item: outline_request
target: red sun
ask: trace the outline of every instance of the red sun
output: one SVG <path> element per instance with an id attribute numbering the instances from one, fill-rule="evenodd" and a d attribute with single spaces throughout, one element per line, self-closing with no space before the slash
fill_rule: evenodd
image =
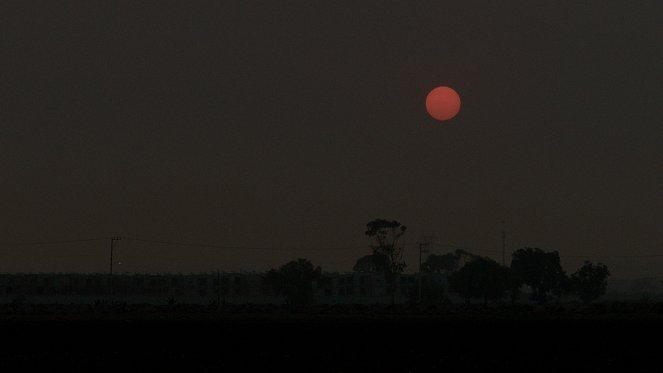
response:
<path id="1" fill-rule="evenodd" d="M 444 86 L 439 86 L 430 91 L 426 98 L 426 108 L 428 112 L 434 119 L 442 121 L 449 120 L 456 116 L 460 110 L 461 102 L 459 95 L 454 89 Z"/>

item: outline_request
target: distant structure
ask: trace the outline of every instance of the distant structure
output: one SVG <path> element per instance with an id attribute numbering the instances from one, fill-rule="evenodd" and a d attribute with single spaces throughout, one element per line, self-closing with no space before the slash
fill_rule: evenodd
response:
<path id="1" fill-rule="evenodd" d="M 34 274 L 30 273 L 0 274 L 0 303 L 9 303 L 18 301 L 39 304 L 51 304 L 92 303 L 98 300 L 112 300 L 130 303 L 164 304 L 169 301 L 194 304 L 226 303 L 231 304 L 279 304 L 286 303 L 284 297 L 275 294 L 270 286 L 264 283 L 264 273 L 244 272 L 216 272 L 212 273 L 182 274 L 138 274 L 114 273 L 112 278 L 113 294 L 109 292 L 110 283 L 108 273 L 46 273 Z M 320 304 L 391 304 L 391 297 L 387 292 L 384 276 L 378 273 L 348 272 L 350 273 L 325 273 L 322 280 L 313 284 L 316 302 Z M 417 295 L 417 274 L 401 274 L 397 281 L 396 303 L 405 303 L 413 301 Z M 446 283 L 446 276 L 440 275 L 438 282 Z"/>
<path id="2" fill-rule="evenodd" d="M 422 265 L 426 259 L 427 260 L 430 254 L 431 250 L 435 243 L 435 239 L 436 231 L 424 231 L 421 236 L 418 243 L 419 254 L 418 281 L 417 300 L 419 304 L 422 300 L 422 280 L 423 282 Z M 424 254 L 426 258 L 424 260 Z"/>
<path id="3" fill-rule="evenodd" d="M 419 255 L 419 272 L 421 272 L 421 266 L 426 260 L 430 254 L 432 249 L 435 245 L 436 235 L 436 231 L 423 231 L 418 241 Z"/>

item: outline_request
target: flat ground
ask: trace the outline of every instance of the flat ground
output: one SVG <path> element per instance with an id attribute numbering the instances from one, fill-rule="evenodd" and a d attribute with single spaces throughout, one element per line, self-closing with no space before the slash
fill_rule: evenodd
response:
<path id="1" fill-rule="evenodd" d="M 595 372 L 617 369 L 625 371 L 660 371 L 660 340 L 663 330 L 663 318 L 656 307 L 632 307 L 639 312 L 609 312 L 605 309 L 584 308 L 585 312 L 546 308 L 492 309 L 472 308 L 410 310 L 394 308 L 322 308 L 289 310 L 279 307 L 269 309 L 237 307 L 222 310 L 196 309 L 181 306 L 168 309 L 80 312 L 42 312 L 4 313 L 0 319 L 0 327 L 5 345 L 0 351 L 0 371 L 11 365 L 18 365 L 24 370 L 31 367 L 61 368 L 70 371 L 132 370 L 136 369 L 198 372 L 275 370 L 319 372 L 377 371 L 381 372 L 456 371 L 505 369 L 516 372 L 557 372 L 576 371 Z"/>

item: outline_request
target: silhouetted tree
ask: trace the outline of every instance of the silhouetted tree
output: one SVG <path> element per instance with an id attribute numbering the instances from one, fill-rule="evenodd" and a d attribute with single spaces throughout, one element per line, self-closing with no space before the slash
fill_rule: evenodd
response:
<path id="1" fill-rule="evenodd" d="M 441 274 L 448 275 L 455 272 L 464 264 L 478 257 L 462 249 L 458 249 L 453 252 L 441 255 L 430 254 L 422 265 L 421 303 L 428 304 L 438 303 L 444 300 L 447 292 L 447 286 L 434 282 L 434 276 Z"/>
<path id="2" fill-rule="evenodd" d="M 396 283 L 399 274 L 402 273 L 406 265 L 403 259 L 403 248 L 398 245 L 398 241 L 405 233 L 407 227 L 396 221 L 390 221 L 382 219 L 375 219 L 367 224 L 367 229 L 365 233 L 367 236 L 375 240 L 375 244 L 371 245 L 373 257 L 385 261 L 383 270 L 387 284 L 388 293 L 392 296 L 392 303 L 395 303 Z"/>
<path id="3" fill-rule="evenodd" d="M 524 284 L 532 287 L 532 299 L 542 303 L 546 301 L 550 293 L 559 295 L 565 291 L 567 287 L 568 281 L 567 277 L 561 266 L 559 254 L 557 251 L 547 252 L 537 248 L 522 248 L 513 253 L 512 257 L 511 268 L 515 281 L 514 285 L 518 287 Z"/>
<path id="4" fill-rule="evenodd" d="M 353 268 L 354 271 L 359 272 L 378 273 L 387 271 L 388 258 L 383 254 L 378 253 L 374 253 L 369 255 L 359 258 Z"/>
<path id="5" fill-rule="evenodd" d="M 576 272 L 571 275 L 571 288 L 573 292 L 578 295 L 583 302 L 588 303 L 598 298 L 606 293 L 607 287 L 607 279 L 610 274 L 607 267 L 602 262 L 595 265 L 589 261 L 585 261 L 583 265 Z"/>
<path id="6" fill-rule="evenodd" d="M 458 249 L 454 251 L 456 252 L 439 255 L 431 254 L 422 265 L 422 272 L 431 273 L 449 273 L 457 271 L 461 267 L 461 263 L 470 261 L 476 258 L 477 256 L 461 249 Z"/>
<path id="7" fill-rule="evenodd" d="M 510 287 L 510 269 L 500 265 L 492 259 L 482 257 L 478 257 L 467 263 L 459 270 L 453 273 L 449 278 L 451 289 L 466 299 L 474 298 L 483 299 L 485 304 L 490 300 L 497 300 L 502 298 Z"/>
<path id="8" fill-rule="evenodd" d="M 265 274 L 265 283 L 272 286 L 275 293 L 285 295 L 287 304 L 312 304 L 314 300 L 314 291 L 313 284 L 314 280 L 319 280 L 322 276 L 322 272 L 320 267 L 315 267 L 309 260 L 300 258 L 289 262 L 281 266 L 278 270 L 272 269 Z"/>

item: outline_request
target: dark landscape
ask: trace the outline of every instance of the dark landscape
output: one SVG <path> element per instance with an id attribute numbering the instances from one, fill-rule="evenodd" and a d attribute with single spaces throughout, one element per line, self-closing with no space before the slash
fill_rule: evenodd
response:
<path id="1" fill-rule="evenodd" d="M 482 1 L 288 0 L 1 0 L 0 15 L 0 372 L 524 372 L 663 372 L 663 21 L 663 1 Z"/>
<path id="2" fill-rule="evenodd" d="M 204 372 L 235 370 L 268 370 L 350 372 L 363 371 L 415 372 L 422 371 L 465 371 L 469 369 L 505 370 L 515 372 L 598 372 L 613 369 L 636 372 L 659 371 L 660 350 L 658 341 L 663 330 L 663 304 L 617 303 L 570 307 L 552 305 L 543 307 L 523 306 L 465 306 L 443 307 L 363 306 L 288 307 L 284 306 L 229 306 L 223 307 L 182 305 L 178 307 L 114 306 L 69 310 L 64 306 L 44 306 L 22 311 L 2 307 L 0 324 L 5 340 L 12 342 L 1 349 L 0 367 L 19 365 L 24 368 L 48 366 L 69 371 L 107 371 L 120 369 L 169 370 Z"/>

